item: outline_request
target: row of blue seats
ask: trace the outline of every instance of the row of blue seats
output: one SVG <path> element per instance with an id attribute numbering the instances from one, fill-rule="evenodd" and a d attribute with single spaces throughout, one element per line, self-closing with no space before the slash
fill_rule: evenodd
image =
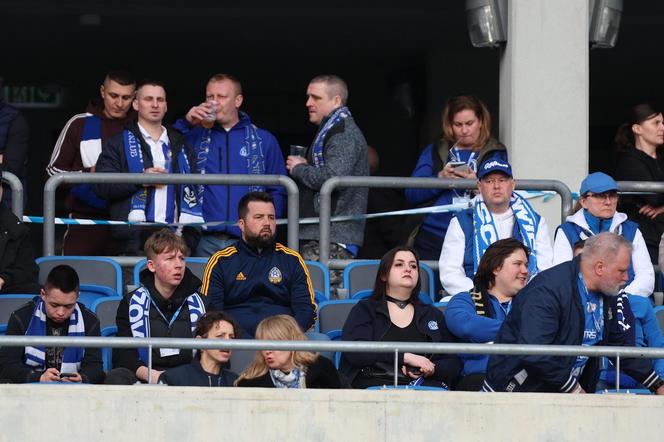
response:
<path id="1" fill-rule="evenodd" d="M 103 286 L 111 288 L 119 294 L 123 293 L 122 280 L 122 270 L 119 264 L 112 259 L 101 257 L 69 256 L 40 257 L 36 261 L 39 267 L 39 281 L 43 283 L 49 271 L 55 266 L 61 264 L 69 264 L 78 271 L 82 284 Z M 344 269 L 344 286 L 350 295 L 356 295 L 362 297 L 366 291 L 371 291 L 380 260 L 363 260 L 352 263 Z M 321 301 L 330 299 L 330 291 L 329 272 L 327 267 L 315 261 L 305 261 L 315 289 L 320 297 Z M 434 286 L 434 272 L 428 265 L 421 264 L 420 273 L 422 284 L 422 292 L 435 301 Z M 187 265 L 193 273 L 201 278 L 208 258 L 186 258 Z M 139 284 L 139 273 L 147 266 L 147 260 L 143 259 L 134 266 L 133 277 L 135 286 Z"/>

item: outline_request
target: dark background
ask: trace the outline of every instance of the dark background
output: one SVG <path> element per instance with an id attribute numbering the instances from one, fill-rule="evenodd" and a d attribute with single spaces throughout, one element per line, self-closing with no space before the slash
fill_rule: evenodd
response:
<path id="1" fill-rule="evenodd" d="M 420 152 L 438 131 L 443 101 L 455 92 L 478 93 L 488 104 L 497 121 L 499 50 L 472 48 L 467 34 L 463 1 L 400 0 L 315 2 L 305 1 L 152 1 L 3 1 L 0 6 L 1 73 L 7 85 L 45 86 L 62 90 L 66 99 L 62 107 L 55 109 L 24 109 L 31 127 L 29 185 L 27 214 L 41 214 L 44 170 L 61 127 L 73 114 L 83 111 L 89 98 L 98 96 L 98 88 L 107 69 L 126 68 L 137 76 L 163 79 L 167 85 L 169 108 L 166 121 L 170 123 L 202 100 L 206 81 L 215 72 L 233 73 L 242 81 L 245 99 L 243 109 L 248 112 L 254 123 L 275 133 L 285 151 L 289 144 L 310 144 L 315 128 L 308 123 L 304 101 L 308 79 L 320 73 L 337 73 L 349 83 L 350 94 L 349 106 L 369 142 L 381 155 L 380 175 L 410 175 Z M 624 120 L 628 107 L 641 99 L 658 100 L 662 98 L 661 28 L 664 23 L 664 2 L 657 0 L 626 0 L 616 49 L 590 51 L 590 170 L 612 171 L 611 143 L 617 126 Z M 91 14 L 100 21 L 97 25 L 85 25 L 84 15 Z M 560 128 L 560 143 L 565 143 L 565 128 Z"/>

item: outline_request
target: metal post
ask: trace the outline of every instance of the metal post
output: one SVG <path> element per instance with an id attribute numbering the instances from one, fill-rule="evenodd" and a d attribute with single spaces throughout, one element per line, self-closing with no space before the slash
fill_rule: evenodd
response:
<path id="1" fill-rule="evenodd" d="M 398 356 L 399 350 L 395 348 L 394 353 L 394 387 L 396 388 L 398 385 Z"/>
<path id="2" fill-rule="evenodd" d="M 11 190 L 12 198 L 12 211 L 20 221 L 23 217 L 23 186 L 19 178 L 15 175 L 7 171 L 2 171 L 2 181 L 9 184 Z"/>
<path id="3" fill-rule="evenodd" d="M 344 176 L 340 177 L 333 177 L 325 181 L 321 187 L 320 192 L 319 227 L 319 246 L 320 254 L 319 261 L 325 265 L 329 265 L 331 207 L 332 193 L 338 187 L 400 188 L 469 189 L 475 189 L 478 182 L 474 180 L 427 178 Z M 572 212 L 573 200 L 571 191 L 563 182 L 555 180 L 516 180 L 516 190 L 553 190 L 561 196 L 561 222 Z"/>
<path id="4" fill-rule="evenodd" d="M 619 354 L 616 358 L 616 390 L 619 390 L 620 388 L 620 356 Z"/>
<path id="5" fill-rule="evenodd" d="M 147 383 L 150 384 L 151 384 L 152 372 L 152 345 L 149 345 L 148 362 L 148 372 Z"/>
<path id="6" fill-rule="evenodd" d="M 288 196 L 288 247 L 297 250 L 299 229 L 298 221 L 299 203 L 299 191 L 295 182 L 289 177 L 278 175 L 214 174 L 143 174 L 121 173 L 62 173 L 49 178 L 44 187 L 44 221 L 43 256 L 54 256 L 55 232 L 55 191 L 62 184 L 102 183 L 123 184 L 194 184 L 217 185 L 221 184 L 254 185 L 279 185 L 286 188 Z"/>

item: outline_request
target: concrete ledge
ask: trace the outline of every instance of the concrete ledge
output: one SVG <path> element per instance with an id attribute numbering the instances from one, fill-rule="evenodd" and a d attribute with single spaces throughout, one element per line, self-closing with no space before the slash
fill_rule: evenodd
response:
<path id="1" fill-rule="evenodd" d="M 219 388 L 189 388 L 154 386 L 2 385 L 0 389 L 0 441 L 33 440 L 81 440 L 98 442 L 119 440 L 180 441 L 223 440 L 230 437 L 233 441 L 333 441 L 422 441 L 457 440 L 472 441 L 535 440 L 574 441 L 583 440 L 661 440 L 661 429 L 658 424 L 664 411 L 664 398 L 631 395 L 493 394 L 478 393 L 411 391 L 293 390 Z"/>

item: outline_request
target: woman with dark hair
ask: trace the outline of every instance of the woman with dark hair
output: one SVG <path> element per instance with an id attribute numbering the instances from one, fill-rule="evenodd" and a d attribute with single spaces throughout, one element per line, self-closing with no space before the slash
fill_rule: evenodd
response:
<path id="1" fill-rule="evenodd" d="M 474 290 L 460 293 L 451 298 L 445 313 L 446 324 L 451 332 L 462 342 L 477 343 L 489 343 L 494 341 L 503 322 L 510 311 L 512 299 L 528 282 L 528 264 L 529 250 L 522 242 L 512 238 L 497 241 L 488 247 L 481 259 L 474 280 Z M 460 356 L 463 362 L 462 376 L 455 390 L 470 391 L 479 391 L 484 380 L 489 355 L 475 354 L 465 354 Z"/>
<path id="2" fill-rule="evenodd" d="M 664 181 L 664 152 L 659 148 L 664 142 L 664 124 L 661 111 L 650 104 L 644 103 L 632 108 L 629 120 L 618 129 L 615 139 L 615 144 L 618 151 L 617 157 L 616 176 L 617 180 L 632 181 Z M 621 200 L 620 209 L 632 220 L 638 223 L 646 243 L 651 261 L 656 264 L 658 260 L 658 250 L 660 239 L 664 230 L 664 194 L 625 195 Z"/>
<path id="3" fill-rule="evenodd" d="M 415 250 L 409 247 L 397 247 L 387 252 L 381 260 L 375 282 L 372 298 L 362 300 L 352 309 L 343 327 L 342 340 L 347 341 L 447 342 L 452 342 L 453 338 L 447 329 L 442 311 L 433 306 L 424 304 L 419 301 L 420 284 L 419 275 L 419 259 Z M 407 352 L 399 354 L 398 365 L 401 369 L 397 372 L 399 384 L 404 385 L 415 382 L 415 385 L 437 386 L 454 385 L 460 368 L 460 362 L 456 356 L 443 354 L 421 355 Z M 368 353 L 348 352 L 343 354 L 341 362 L 341 370 L 354 388 L 364 388 L 394 383 L 394 353 Z"/>
<path id="4" fill-rule="evenodd" d="M 424 149 L 411 176 L 416 177 L 434 177 L 450 179 L 476 179 L 477 167 L 486 159 L 494 157 L 504 161 L 508 159 L 506 147 L 491 136 L 491 116 L 485 104 L 474 95 L 460 95 L 449 99 L 444 108 L 442 118 L 442 135 Z M 452 212 L 428 214 L 424 219 L 414 239 L 414 247 L 418 252 L 422 260 L 438 260 L 447 228 L 452 217 Z M 411 188 L 404 191 L 409 204 L 434 206 L 468 202 L 471 196 L 470 191 L 465 191 L 437 189 L 419 189 Z"/>
<path id="5" fill-rule="evenodd" d="M 239 387 L 294 388 L 341 388 L 342 386 L 340 378 L 334 364 L 328 359 L 314 352 L 302 351 L 274 350 L 257 351 L 254 360 L 241 374 L 234 384 Z M 308 339 L 294 318 L 288 315 L 276 315 L 264 319 L 258 324 L 255 337 L 260 340 L 273 340 L 304 341 Z"/>
<path id="6" fill-rule="evenodd" d="M 159 378 L 159 383 L 176 386 L 231 387 L 238 374 L 224 368 L 230 360 L 231 351 L 222 349 L 202 349 L 196 353 L 196 357 L 189 364 L 169 369 L 162 373 Z M 194 333 L 196 339 L 235 339 L 239 332 L 239 328 L 236 322 L 227 314 L 221 311 L 212 311 L 204 314 L 198 319 Z"/>

